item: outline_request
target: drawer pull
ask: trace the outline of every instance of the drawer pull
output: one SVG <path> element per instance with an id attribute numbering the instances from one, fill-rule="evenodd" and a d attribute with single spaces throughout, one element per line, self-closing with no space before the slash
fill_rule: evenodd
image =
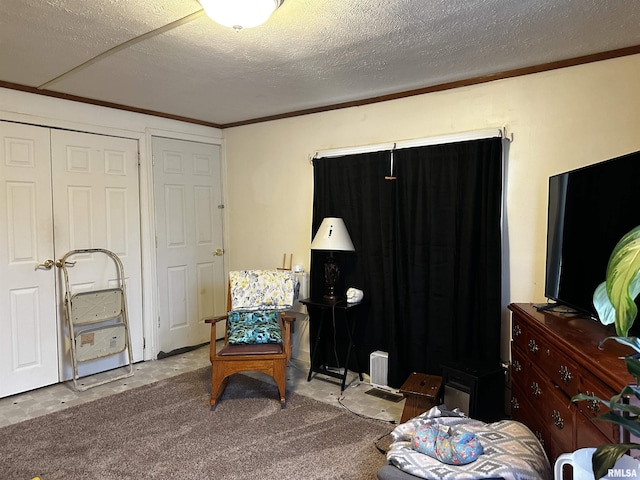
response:
<path id="1" fill-rule="evenodd" d="M 520 407 L 519 403 L 516 397 L 512 397 L 511 400 L 511 406 L 513 410 L 518 410 Z"/>
<path id="2" fill-rule="evenodd" d="M 566 366 L 562 365 L 559 370 L 560 377 L 562 381 L 565 385 L 569 385 L 571 382 L 573 377 L 572 374 Z"/>
<path id="3" fill-rule="evenodd" d="M 532 393 L 534 397 L 539 398 L 541 393 L 541 390 L 537 382 L 533 382 L 531 385 L 531 387 Z"/>
<path id="4" fill-rule="evenodd" d="M 513 336 L 514 338 L 518 338 L 521 335 L 522 331 L 520 325 L 516 324 L 514 324 L 513 329 Z"/>
<path id="5" fill-rule="evenodd" d="M 598 400 L 594 399 L 591 399 L 587 400 L 587 407 L 590 412 L 595 415 L 599 413 L 600 409 L 600 403 Z M 596 393 L 587 391 L 585 395 L 595 396 L 595 394 Z"/>
<path id="6" fill-rule="evenodd" d="M 518 360 L 516 358 L 514 361 L 513 359 L 512 365 L 513 369 L 517 372 L 519 372 L 522 370 L 522 366 Z"/>
<path id="7" fill-rule="evenodd" d="M 528 343 L 529 349 L 531 352 L 535 354 L 538 351 L 539 347 L 536 343 L 534 339 L 531 339 Z"/>
<path id="8" fill-rule="evenodd" d="M 564 422 L 560 414 L 557 410 L 553 410 L 552 415 L 551 415 L 555 425 L 560 430 L 564 428 Z"/>

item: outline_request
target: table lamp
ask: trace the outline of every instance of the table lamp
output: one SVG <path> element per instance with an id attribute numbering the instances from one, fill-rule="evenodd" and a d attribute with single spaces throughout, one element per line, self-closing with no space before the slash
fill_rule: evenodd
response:
<path id="1" fill-rule="evenodd" d="M 311 250 L 328 251 L 329 253 L 325 262 L 325 280 L 327 292 L 324 298 L 330 300 L 335 300 L 338 298 L 335 292 L 336 284 L 340 275 L 339 267 L 334 258 L 333 252 L 338 251 L 355 251 L 355 249 L 346 227 L 342 218 L 330 217 L 324 218 L 311 244 Z"/>

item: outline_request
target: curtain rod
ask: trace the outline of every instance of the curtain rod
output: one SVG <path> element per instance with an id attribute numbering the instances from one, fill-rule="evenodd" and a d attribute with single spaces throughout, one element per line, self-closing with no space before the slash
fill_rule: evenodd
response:
<path id="1" fill-rule="evenodd" d="M 316 158 L 327 158 L 373 152 L 433 145 L 459 142 L 464 141 L 498 137 L 503 138 L 509 141 L 513 141 L 513 135 L 507 133 L 507 127 L 496 128 L 480 130 L 430 137 L 370 145 L 338 148 L 318 151 L 308 159 L 311 161 Z"/>

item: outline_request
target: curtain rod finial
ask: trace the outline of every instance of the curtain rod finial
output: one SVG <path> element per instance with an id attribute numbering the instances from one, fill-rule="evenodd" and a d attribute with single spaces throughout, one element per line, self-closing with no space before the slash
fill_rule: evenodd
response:
<path id="1" fill-rule="evenodd" d="M 513 133 L 508 131 L 508 130 L 507 126 L 503 126 L 501 130 L 502 138 L 510 142 L 512 142 L 514 138 L 513 137 Z"/>

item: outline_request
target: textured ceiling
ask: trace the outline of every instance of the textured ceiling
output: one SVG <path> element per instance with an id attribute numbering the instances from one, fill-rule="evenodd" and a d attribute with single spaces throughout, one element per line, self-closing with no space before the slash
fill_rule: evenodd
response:
<path id="1" fill-rule="evenodd" d="M 23 86 L 207 122 L 220 126 L 377 97 L 640 45 L 640 7 L 636 0 L 286 0 L 264 25 L 239 32 L 217 25 L 202 13 L 198 0 L 4 0 L 0 2 L 0 86 Z"/>

